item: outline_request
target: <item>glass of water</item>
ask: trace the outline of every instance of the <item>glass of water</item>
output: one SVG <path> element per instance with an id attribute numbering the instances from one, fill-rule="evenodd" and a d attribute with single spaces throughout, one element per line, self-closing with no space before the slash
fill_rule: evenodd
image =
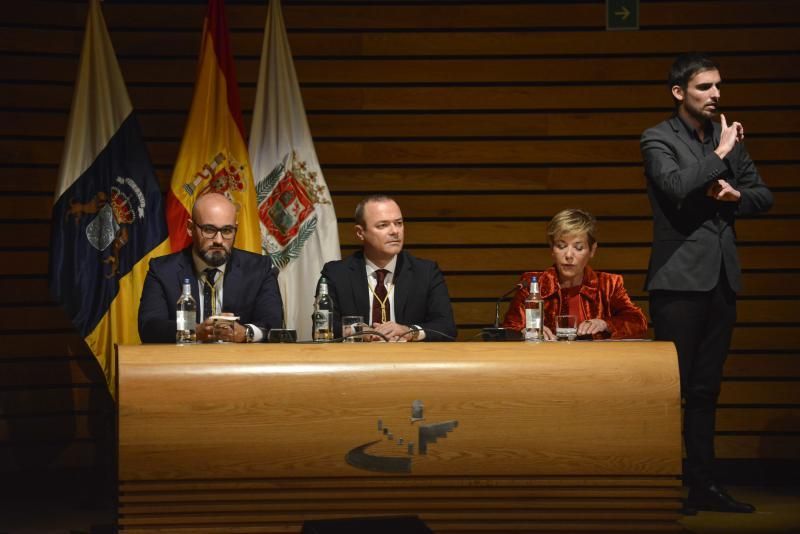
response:
<path id="1" fill-rule="evenodd" d="M 342 330 L 343 342 L 363 342 L 363 337 L 359 335 L 362 331 L 364 326 L 363 316 L 348 315 L 342 317 Z"/>
<path id="2" fill-rule="evenodd" d="M 572 341 L 576 340 L 577 330 L 577 317 L 574 315 L 558 315 L 556 318 L 556 334 L 557 340 L 561 341 L 565 340 Z"/>

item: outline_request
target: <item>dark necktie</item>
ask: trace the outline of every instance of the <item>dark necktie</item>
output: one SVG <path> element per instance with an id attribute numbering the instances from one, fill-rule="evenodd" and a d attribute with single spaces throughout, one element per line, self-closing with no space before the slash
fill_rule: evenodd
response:
<path id="1" fill-rule="evenodd" d="M 374 292 L 372 306 L 372 323 L 382 323 L 390 320 L 390 305 L 386 287 L 384 283 L 385 277 L 389 271 L 383 269 L 375 270 L 376 280 L 376 286 Z"/>
<path id="2" fill-rule="evenodd" d="M 204 320 L 216 314 L 216 292 L 215 283 L 217 275 L 220 271 L 215 268 L 209 268 L 204 271 L 205 275 L 205 280 L 203 286 L 203 314 Z"/>

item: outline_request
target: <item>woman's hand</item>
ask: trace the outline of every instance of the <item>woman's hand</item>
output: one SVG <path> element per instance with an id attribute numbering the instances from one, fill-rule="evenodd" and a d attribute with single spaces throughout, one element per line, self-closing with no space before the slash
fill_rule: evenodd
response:
<path id="1" fill-rule="evenodd" d="M 592 335 L 602 332 L 606 331 L 608 327 L 607 323 L 601 319 L 592 319 L 581 322 L 578 326 L 577 329 L 577 336 Z"/>
<path id="2" fill-rule="evenodd" d="M 543 334 L 544 340 L 549 341 L 554 341 L 557 339 L 555 335 L 553 333 L 547 326 L 543 326 Z"/>

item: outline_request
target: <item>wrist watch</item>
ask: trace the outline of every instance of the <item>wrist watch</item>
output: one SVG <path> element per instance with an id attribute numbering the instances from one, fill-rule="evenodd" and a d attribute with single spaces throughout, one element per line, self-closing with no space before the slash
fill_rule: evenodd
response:
<path id="1" fill-rule="evenodd" d="M 250 343 L 254 342 L 255 332 L 252 326 L 248 324 L 246 325 L 245 326 L 245 341 L 246 343 Z"/>
<path id="2" fill-rule="evenodd" d="M 421 329 L 420 327 L 416 325 L 412 325 L 411 328 L 412 332 L 410 338 L 411 341 L 415 341 L 419 339 Z"/>

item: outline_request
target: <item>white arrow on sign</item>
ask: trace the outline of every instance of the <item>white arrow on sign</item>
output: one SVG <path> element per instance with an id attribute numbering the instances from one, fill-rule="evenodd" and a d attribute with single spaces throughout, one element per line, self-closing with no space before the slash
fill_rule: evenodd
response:
<path id="1" fill-rule="evenodd" d="M 630 15 L 630 11 L 624 6 L 622 6 L 621 10 L 614 13 L 615 15 L 620 16 L 621 16 L 622 20 L 626 20 L 629 16 Z"/>

